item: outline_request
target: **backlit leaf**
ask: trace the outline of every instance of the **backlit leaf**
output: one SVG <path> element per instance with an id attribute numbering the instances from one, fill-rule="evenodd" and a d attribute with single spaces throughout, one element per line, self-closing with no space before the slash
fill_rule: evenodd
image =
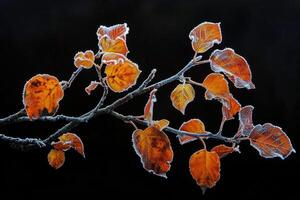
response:
<path id="1" fill-rule="evenodd" d="M 156 102 L 156 98 L 155 94 L 157 91 L 157 89 L 155 89 L 150 92 L 149 97 L 144 109 L 144 119 L 151 123 L 152 123 L 153 116 L 153 112 L 154 102 Z"/>
<path id="2" fill-rule="evenodd" d="M 188 121 L 183 123 L 179 129 L 179 130 L 188 132 L 193 133 L 199 134 L 200 133 L 205 133 L 205 126 L 203 122 L 201 120 L 197 119 L 192 119 Z M 183 136 L 179 136 L 180 145 L 181 144 L 185 144 L 192 141 L 196 140 L 198 138 L 194 137 L 185 135 Z"/>
<path id="3" fill-rule="evenodd" d="M 172 105 L 183 114 L 185 114 L 185 111 L 187 104 L 194 100 L 195 96 L 195 91 L 191 84 L 179 84 L 172 92 L 170 97 L 172 102 Z"/>
<path id="4" fill-rule="evenodd" d="M 222 36 L 220 27 L 220 23 L 218 23 L 204 22 L 197 26 L 190 32 L 189 37 L 192 41 L 192 46 L 194 51 L 198 53 L 203 53 L 205 52 L 212 47 L 215 43 L 217 44 L 221 43 L 222 39 Z"/>
<path id="5" fill-rule="evenodd" d="M 138 65 L 127 59 L 124 63 L 120 63 L 115 65 L 113 64 L 107 65 L 105 69 L 106 79 L 106 81 L 110 89 L 115 92 L 122 92 L 128 89 L 134 85 L 135 85 L 138 77 L 141 72 L 138 67 Z"/>
<path id="6" fill-rule="evenodd" d="M 220 101 L 222 104 L 228 108 L 230 108 L 228 100 L 229 96 L 230 98 L 229 86 L 228 88 L 228 83 L 225 79 L 223 75 L 218 73 L 212 73 L 208 75 L 202 83 L 206 90 L 205 94 L 205 98 L 208 100 L 216 99 Z"/>
<path id="7" fill-rule="evenodd" d="M 72 148 L 73 148 L 84 157 L 85 157 L 84 148 L 84 146 L 81 140 L 76 134 L 72 133 L 66 133 L 59 137 L 59 139 L 60 141 L 66 143 L 70 143 Z"/>
<path id="8" fill-rule="evenodd" d="M 166 178 L 166 174 L 170 169 L 171 165 L 170 164 L 173 159 L 173 152 L 168 136 L 162 131 L 152 126 L 151 126 L 143 130 L 139 130 L 139 129 L 134 132 L 132 136 L 133 146 L 136 152 L 139 156 L 143 165 L 144 169 L 155 174 Z"/>
<path id="9" fill-rule="evenodd" d="M 127 45 L 125 40 L 121 38 L 118 38 L 114 40 L 109 38 L 108 36 L 104 35 L 99 41 L 99 49 L 103 51 L 104 52 L 112 52 L 121 54 L 126 56 L 129 51 L 128 50 Z"/>
<path id="10" fill-rule="evenodd" d="M 249 136 L 250 140 L 250 144 L 257 149 L 262 157 L 269 158 L 279 157 L 283 159 L 287 157 L 293 152 L 295 152 L 294 148 L 293 148 L 289 138 L 288 137 L 282 130 L 281 128 L 273 125 L 269 123 L 264 123 L 266 124 L 260 125 L 260 124 L 255 126 L 255 127 L 252 131 Z"/>
<path id="11" fill-rule="evenodd" d="M 218 145 L 212 148 L 211 151 L 212 153 L 213 151 L 216 152 L 219 156 L 221 158 L 222 158 L 235 151 L 237 151 L 234 147 L 230 147 L 223 144 L 219 145 Z"/>
<path id="12" fill-rule="evenodd" d="M 193 178 L 201 188 L 203 193 L 204 193 L 207 188 L 211 188 L 215 186 L 216 182 L 220 179 L 220 159 L 217 153 L 215 152 L 210 152 L 204 149 L 203 149 L 194 153 L 190 158 L 189 162 L 189 166 L 190 172 Z"/>
<path id="13" fill-rule="evenodd" d="M 216 50 L 212 53 L 210 57 L 211 63 L 211 69 L 216 72 L 224 72 L 225 75 L 234 83 L 235 87 L 240 88 L 254 89 L 255 87 L 253 83 L 252 82 L 252 77 L 251 73 L 250 68 L 246 60 L 241 56 L 235 53 L 233 49 L 229 48 L 225 48 L 227 49 L 220 50 Z"/>
<path id="14" fill-rule="evenodd" d="M 54 149 L 50 150 L 50 151 L 48 155 L 48 161 L 49 165 L 56 169 L 60 168 L 64 164 L 65 160 L 65 156 L 64 152 L 59 150 Z"/>
<path id="15" fill-rule="evenodd" d="M 88 69 L 92 67 L 93 67 L 95 59 L 95 57 L 93 51 L 89 50 L 85 52 L 78 52 L 74 57 L 74 65 L 78 68 L 82 67 Z"/>
<path id="16" fill-rule="evenodd" d="M 122 23 L 124 24 L 119 24 L 108 27 L 104 26 L 103 25 L 99 27 L 97 31 L 97 35 L 99 39 L 106 35 L 111 39 L 115 40 L 116 39 L 119 37 L 125 40 L 126 40 L 126 35 L 128 34 L 129 30 L 126 23 Z"/>
<path id="17" fill-rule="evenodd" d="M 59 81 L 56 77 L 46 74 L 38 74 L 30 79 L 25 85 L 23 92 L 23 103 L 25 107 L 27 114 L 30 119 L 36 119 L 46 115 L 54 115 L 59 107 L 59 101 L 64 97 L 64 92 L 61 85 Z"/>

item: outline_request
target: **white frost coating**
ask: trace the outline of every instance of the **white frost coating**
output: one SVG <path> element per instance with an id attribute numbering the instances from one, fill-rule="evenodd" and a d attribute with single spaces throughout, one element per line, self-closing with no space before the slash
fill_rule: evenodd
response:
<path id="1" fill-rule="evenodd" d="M 205 22 L 202 23 L 198 25 L 191 30 L 189 34 L 189 37 L 192 41 L 192 43 L 197 42 L 199 38 L 195 35 L 195 31 L 203 26 L 208 24 L 213 25 L 217 24 L 220 31 L 221 34 L 221 30 L 220 24 L 222 23 L 218 22 L 220 23 L 214 23 L 205 21 Z M 215 39 L 209 42 L 207 42 L 207 47 L 206 45 L 207 49 L 213 48 L 214 44 L 220 44 L 222 41 L 222 34 L 219 35 L 221 35 L 220 41 L 219 39 Z"/>
<path id="2" fill-rule="evenodd" d="M 265 158 L 270 158 L 279 157 L 283 160 L 287 157 L 293 152 L 296 153 L 295 149 L 293 147 L 289 138 L 284 131 L 283 132 L 281 127 L 275 126 L 270 123 L 266 123 L 263 125 L 259 124 L 255 126 L 255 127 L 250 134 L 249 139 L 250 137 L 250 145 L 254 147 L 259 153 L 259 155 Z M 267 155 L 258 147 L 256 145 L 251 139 L 251 134 L 253 134 L 253 131 L 257 129 L 260 129 L 260 132 L 257 134 L 262 134 L 266 131 L 267 127 L 265 126 L 271 126 L 273 128 L 278 128 L 281 133 L 282 134 L 286 137 L 288 141 L 291 146 L 291 150 L 289 151 L 287 155 L 284 156 L 277 152 L 276 153 L 276 148 L 275 150 L 269 147 L 269 149 L 271 153 L 271 155 Z"/>
<path id="3" fill-rule="evenodd" d="M 143 168 L 150 173 L 151 173 L 158 176 L 162 177 L 166 179 L 168 178 L 166 174 L 166 173 L 157 174 L 154 170 L 149 170 L 145 168 L 145 163 L 143 161 L 142 155 L 140 153 L 137 149 L 135 145 L 134 138 L 135 133 L 138 131 L 144 131 L 140 129 L 138 129 L 134 131 L 132 135 L 132 139 L 133 147 L 136 153 L 139 157 L 140 158 L 140 162 L 143 164 Z M 171 163 L 173 160 L 174 155 L 173 157 L 172 155 L 172 159 L 169 161 L 166 162 L 170 165 L 170 169 L 171 167 Z M 163 133 L 165 134 L 164 131 Z M 172 151 L 173 153 L 173 150 Z"/>
<path id="4" fill-rule="evenodd" d="M 224 68 L 220 66 L 215 64 L 211 61 L 210 64 L 212 71 L 219 73 L 222 72 L 233 82 L 236 88 L 240 88 L 255 89 L 255 85 L 252 82 L 252 74 L 250 68 L 250 67 L 247 61 L 244 57 L 240 55 L 235 53 L 235 51 L 231 48 L 226 48 L 222 50 L 217 49 L 213 51 L 210 57 L 210 61 L 212 56 L 215 56 L 216 58 L 217 59 L 221 59 L 221 60 L 225 59 L 220 57 L 225 55 L 219 54 L 222 52 L 228 50 L 233 52 L 231 53 L 238 55 L 246 64 L 246 65 L 249 69 L 250 77 L 250 81 L 245 81 L 235 75 L 229 71 L 225 70 Z"/>

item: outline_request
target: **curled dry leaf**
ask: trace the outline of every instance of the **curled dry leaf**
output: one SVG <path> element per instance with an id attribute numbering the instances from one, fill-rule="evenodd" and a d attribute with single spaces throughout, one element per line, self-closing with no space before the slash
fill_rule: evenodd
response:
<path id="1" fill-rule="evenodd" d="M 36 119 L 46 115 L 54 115 L 59 107 L 59 101 L 64 97 L 64 92 L 61 85 L 59 81 L 56 77 L 46 74 L 38 74 L 30 79 L 24 86 L 23 95 L 23 103 L 25 107 L 27 115 L 31 119 Z"/>
<path id="2" fill-rule="evenodd" d="M 219 145 L 218 145 L 212 148 L 211 151 L 211 152 L 215 152 L 220 156 L 218 157 L 222 158 L 233 152 L 238 151 L 236 148 L 227 146 L 223 144 Z"/>
<path id="3" fill-rule="evenodd" d="M 91 81 L 89 85 L 89 87 L 88 85 L 85 89 L 85 92 L 89 95 L 90 95 L 92 91 L 93 91 L 97 88 L 100 83 L 96 81 Z"/>
<path id="4" fill-rule="evenodd" d="M 95 56 L 93 52 L 94 51 L 88 50 L 84 52 L 78 52 L 74 57 L 74 65 L 78 68 L 82 67 L 86 69 L 89 69 L 93 67 L 95 59 Z"/>
<path id="5" fill-rule="evenodd" d="M 262 157 L 269 158 L 279 157 L 283 159 L 287 157 L 293 152 L 295 152 L 294 148 L 293 148 L 289 138 L 288 137 L 282 130 L 281 128 L 273 125 L 269 123 L 266 123 L 262 125 L 256 125 L 249 135 L 250 140 L 250 144 L 257 149 L 259 153 Z"/>
<path id="6" fill-rule="evenodd" d="M 70 149 L 71 147 L 71 142 L 65 142 L 59 141 L 57 142 L 52 142 L 51 145 L 52 145 L 54 149 L 62 151 L 66 151 Z"/>
<path id="7" fill-rule="evenodd" d="M 59 137 L 59 139 L 60 141 L 65 143 L 66 144 L 70 144 L 72 148 L 73 148 L 80 154 L 84 157 L 85 157 L 84 148 L 83 142 L 81 140 L 76 134 L 72 133 L 66 133 Z"/>
<path id="8" fill-rule="evenodd" d="M 138 65 L 127 59 L 124 63 L 120 63 L 115 65 L 113 64 L 107 65 L 105 69 L 106 79 L 106 81 L 110 89 L 115 92 L 122 92 L 128 89 L 134 85 L 135 85 L 138 77 L 141 72 L 138 67 Z"/>
<path id="9" fill-rule="evenodd" d="M 221 43 L 222 39 L 221 29 L 220 27 L 220 23 L 218 23 L 204 22 L 197 26 L 190 32 L 189 37 L 192 41 L 192 46 L 193 50 L 197 53 L 203 53 L 205 52 L 212 47 L 215 43 L 217 44 Z"/>
<path id="10" fill-rule="evenodd" d="M 156 175 L 161 176 L 166 178 L 166 174 L 170 169 L 171 165 L 170 164 L 173 159 L 173 152 L 168 136 L 162 131 L 161 131 L 155 127 L 151 126 L 143 130 L 135 130 L 132 136 L 133 146 L 136 152 L 139 156 L 144 167 L 147 171 L 152 172 Z"/>
<path id="11" fill-rule="evenodd" d="M 252 118 L 253 112 L 254 107 L 250 105 L 242 107 L 239 113 L 239 127 L 237 135 L 238 136 L 240 135 L 249 136 L 251 132 L 254 127 Z"/>
<path id="12" fill-rule="evenodd" d="M 126 35 L 128 34 L 129 30 L 126 23 L 122 23 L 124 24 L 119 24 L 108 27 L 102 25 L 98 28 L 97 33 L 98 39 L 99 39 L 105 35 L 106 35 L 113 40 L 117 39 L 119 37 L 125 40 L 126 40 Z"/>
<path id="13" fill-rule="evenodd" d="M 216 182 L 220 179 L 220 159 L 217 153 L 215 152 L 210 152 L 204 149 L 203 149 L 194 153 L 190 158 L 189 162 L 189 166 L 190 172 L 193 178 L 201 188 L 203 193 L 205 192 L 207 188 L 211 188 L 215 186 Z"/>
<path id="14" fill-rule="evenodd" d="M 251 73 L 250 68 L 246 60 L 241 56 L 235 53 L 233 49 L 229 48 L 225 48 L 227 49 L 220 50 L 216 50 L 212 53 L 210 57 L 211 63 L 211 69 L 216 72 L 224 72 L 225 75 L 234 83 L 235 87 L 240 88 L 254 89 L 255 87 L 253 83 L 252 82 L 252 77 Z"/>
<path id="15" fill-rule="evenodd" d="M 172 92 L 170 98 L 172 102 L 172 105 L 184 115 L 185 114 L 185 110 L 187 105 L 194 100 L 195 96 L 195 91 L 191 84 L 179 84 Z"/>
<path id="16" fill-rule="evenodd" d="M 64 152 L 59 150 L 54 149 L 50 150 L 50 151 L 48 155 L 48 162 L 50 166 L 56 169 L 60 168 L 64 164 L 65 160 L 65 156 Z"/>
<path id="17" fill-rule="evenodd" d="M 102 63 L 109 65 L 111 64 L 115 65 L 119 64 L 123 64 L 126 59 L 127 58 L 123 55 L 118 53 L 104 53 L 102 57 Z"/>
<path id="18" fill-rule="evenodd" d="M 144 108 L 144 119 L 148 121 L 150 123 L 152 123 L 153 117 L 153 112 L 154 102 L 156 102 L 156 98 L 155 94 L 157 91 L 157 89 L 154 89 L 150 92 L 148 100 Z"/>
<path id="19" fill-rule="evenodd" d="M 223 120 L 229 120 L 233 119 L 235 114 L 236 114 L 240 111 L 241 107 L 240 103 L 230 94 L 227 100 L 229 104 L 229 107 L 227 107 L 223 105 L 222 108 Z"/>
<path id="20" fill-rule="evenodd" d="M 188 121 L 183 123 L 179 129 L 181 131 L 185 131 L 187 132 L 199 134 L 200 133 L 205 133 L 205 126 L 203 122 L 201 120 L 197 119 L 192 119 Z M 179 140 L 182 145 L 195 140 L 198 138 L 194 137 L 185 135 L 183 136 L 179 136 Z"/>
<path id="21" fill-rule="evenodd" d="M 170 123 L 169 120 L 165 119 L 161 119 L 163 120 L 154 121 L 153 126 L 161 131 L 165 128 L 168 127 L 169 123 Z"/>

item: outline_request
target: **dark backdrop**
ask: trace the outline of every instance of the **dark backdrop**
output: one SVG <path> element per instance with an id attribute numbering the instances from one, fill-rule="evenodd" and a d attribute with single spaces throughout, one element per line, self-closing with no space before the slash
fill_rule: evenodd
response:
<path id="1" fill-rule="evenodd" d="M 272 1 L 251 0 L 245 1 L 234 0 L 160 1 L 54 1 L 49 0 L 37 1 L 0 0 L 0 44 L 1 54 L 0 95 L 0 114 L 4 117 L 22 108 L 21 96 L 24 83 L 36 73 L 48 73 L 56 76 L 61 80 L 68 79 L 74 69 L 73 56 L 77 51 L 89 49 L 97 51 L 97 40 L 95 32 L 100 24 L 109 25 L 127 22 L 130 28 L 128 43 L 130 51 L 129 58 L 138 63 L 143 72 L 139 79 L 139 83 L 153 67 L 158 69 L 156 80 L 164 78 L 176 72 L 194 56 L 188 35 L 193 27 L 204 21 L 222 22 L 223 42 L 218 48 L 231 47 L 246 58 L 250 64 L 257 89 L 249 91 L 244 89 L 238 90 L 231 86 L 231 90 L 235 97 L 239 99 L 242 105 L 255 105 L 254 123 L 270 122 L 283 128 L 288 134 L 295 148 L 299 150 L 299 103 L 300 97 L 299 44 L 300 32 L 299 28 L 300 4 L 298 0 Z M 132 147 L 131 140 L 132 127 L 109 116 L 101 116 L 72 130 L 80 135 L 85 145 L 86 153 L 86 161 L 74 152 L 67 152 L 65 165 L 57 171 L 47 165 L 47 151 L 19 152 L 2 143 L 0 147 L 1 162 L 0 167 L 0 194 L 33 196 L 45 193 L 49 196 L 58 194 L 73 195 L 81 193 L 97 195 L 93 199 L 107 199 L 113 197 L 145 197 L 149 198 L 168 197 L 202 198 L 201 191 L 189 174 L 188 167 L 189 156 L 201 147 L 197 142 L 181 147 L 174 136 L 170 135 L 175 155 L 167 180 L 152 175 L 144 171 Z M 222 159 L 222 176 L 216 187 L 206 192 L 205 199 L 220 197 L 233 199 L 250 198 L 269 198 L 285 195 L 289 198 L 299 198 L 299 194 L 296 190 L 299 173 L 299 164 L 296 153 L 285 160 L 261 158 L 256 150 L 251 148 L 246 141 L 241 147 L 242 155 L 234 154 Z M 215 101 L 204 101 L 203 96 L 204 90 L 197 88 L 197 99 L 189 105 L 184 117 L 170 105 L 169 95 L 176 83 L 163 87 L 157 94 L 158 102 L 155 106 L 155 119 L 168 118 L 173 127 L 179 127 L 182 122 L 197 116 L 204 121 L 208 130 L 216 132 L 221 118 L 221 105 Z M 95 93 L 88 97 L 83 90 L 96 77 L 93 70 L 85 70 L 76 80 L 72 88 L 66 92 L 59 113 L 70 115 L 78 115 L 92 108 L 100 97 Z M 45 123 L 33 122 L 1 127 L 1 132 L 8 135 L 24 137 L 28 136 L 45 138 L 64 123 Z M 142 113 L 147 96 L 139 97 L 118 109 L 121 113 L 138 115 Z M 188 72 L 194 79 L 200 81 L 210 72 L 208 65 Z M 225 134 L 231 135 L 237 129 L 238 123 L 230 120 L 225 127 Z M 112 94 L 106 101 L 111 102 L 124 94 Z M 212 141 L 207 144 L 212 147 L 216 142 Z M 210 50 L 205 56 L 209 56 Z"/>

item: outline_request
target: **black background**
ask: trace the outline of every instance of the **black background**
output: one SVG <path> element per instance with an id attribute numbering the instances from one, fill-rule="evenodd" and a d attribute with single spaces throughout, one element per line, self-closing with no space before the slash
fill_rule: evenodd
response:
<path id="1" fill-rule="evenodd" d="M 299 28 L 300 2 L 296 0 L 274 1 L 203 0 L 191 1 L 99 1 L 30 1 L 0 0 L 0 47 L 1 51 L 0 68 L 0 114 L 4 117 L 22 108 L 22 91 L 24 83 L 37 73 L 48 73 L 56 76 L 61 80 L 67 80 L 75 68 L 72 63 L 75 52 L 90 49 L 98 51 L 96 33 L 99 24 L 110 25 L 127 22 L 130 28 L 127 41 L 130 51 L 128 57 L 138 64 L 143 72 L 139 79 L 139 84 L 154 67 L 158 69 L 156 81 L 175 73 L 192 58 L 193 53 L 188 36 L 190 29 L 204 21 L 221 22 L 223 42 L 215 48 L 231 47 L 246 58 L 251 66 L 254 82 L 257 89 L 249 91 L 245 89 L 239 90 L 230 85 L 232 93 L 244 105 L 254 105 L 254 123 L 270 122 L 283 128 L 291 139 L 295 149 L 299 151 L 299 105 L 300 95 L 299 44 L 300 32 Z M 57 171 L 47 165 L 47 151 L 20 152 L 12 149 L 6 144 L 0 143 L 0 195 L 8 193 L 12 196 L 16 195 L 31 196 L 47 193 L 49 197 L 62 193 L 66 196 L 79 194 L 94 195 L 93 199 L 106 199 L 118 196 L 148 198 L 171 197 L 202 198 L 201 191 L 189 174 L 188 167 L 189 156 L 202 146 L 197 142 L 180 146 L 176 138 L 169 133 L 175 155 L 167 180 L 144 171 L 131 143 L 131 134 L 133 130 L 131 126 L 109 116 L 100 116 L 89 123 L 82 125 L 72 131 L 81 136 L 86 148 L 86 161 L 73 151 L 67 152 L 65 165 Z M 299 162 L 295 153 L 285 160 L 261 158 L 256 151 L 245 142 L 241 146 L 242 155 L 234 154 L 222 159 L 222 176 L 215 188 L 207 191 L 205 199 L 214 199 L 218 197 L 235 199 L 248 198 L 270 198 L 284 195 L 288 198 L 298 199 L 297 182 L 299 174 Z M 184 117 L 170 105 L 169 94 L 177 83 L 173 83 L 161 89 L 157 94 L 158 102 L 155 106 L 155 119 L 168 118 L 173 127 L 179 127 L 182 122 L 195 117 L 200 118 L 206 125 L 207 130 L 217 131 L 221 116 L 221 105 L 215 101 L 205 101 L 203 97 L 204 89 L 196 88 L 197 99 L 189 105 Z M 69 115 L 78 115 L 94 108 L 100 95 L 95 91 L 91 96 L 85 95 L 84 88 L 97 77 L 93 70 L 85 70 L 76 80 L 72 88 L 66 91 L 59 112 Z M 19 123 L 1 128 L 1 133 L 13 136 L 46 138 L 64 123 Z M 148 95 L 144 95 L 117 109 L 123 114 L 141 115 Z M 209 66 L 204 65 L 187 73 L 196 80 L 201 82 L 210 71 Z M 225 134 L 230 135 L 236 131 L 238 122 L 234 120 L 225 124 Z M 111 102 L 124 95 L 111 93 L 106 103 Z M 211 140 L 208 144 L 210 149 L 216 142 Z M 203 55 L 207 58 L 212 50 Z"/>

